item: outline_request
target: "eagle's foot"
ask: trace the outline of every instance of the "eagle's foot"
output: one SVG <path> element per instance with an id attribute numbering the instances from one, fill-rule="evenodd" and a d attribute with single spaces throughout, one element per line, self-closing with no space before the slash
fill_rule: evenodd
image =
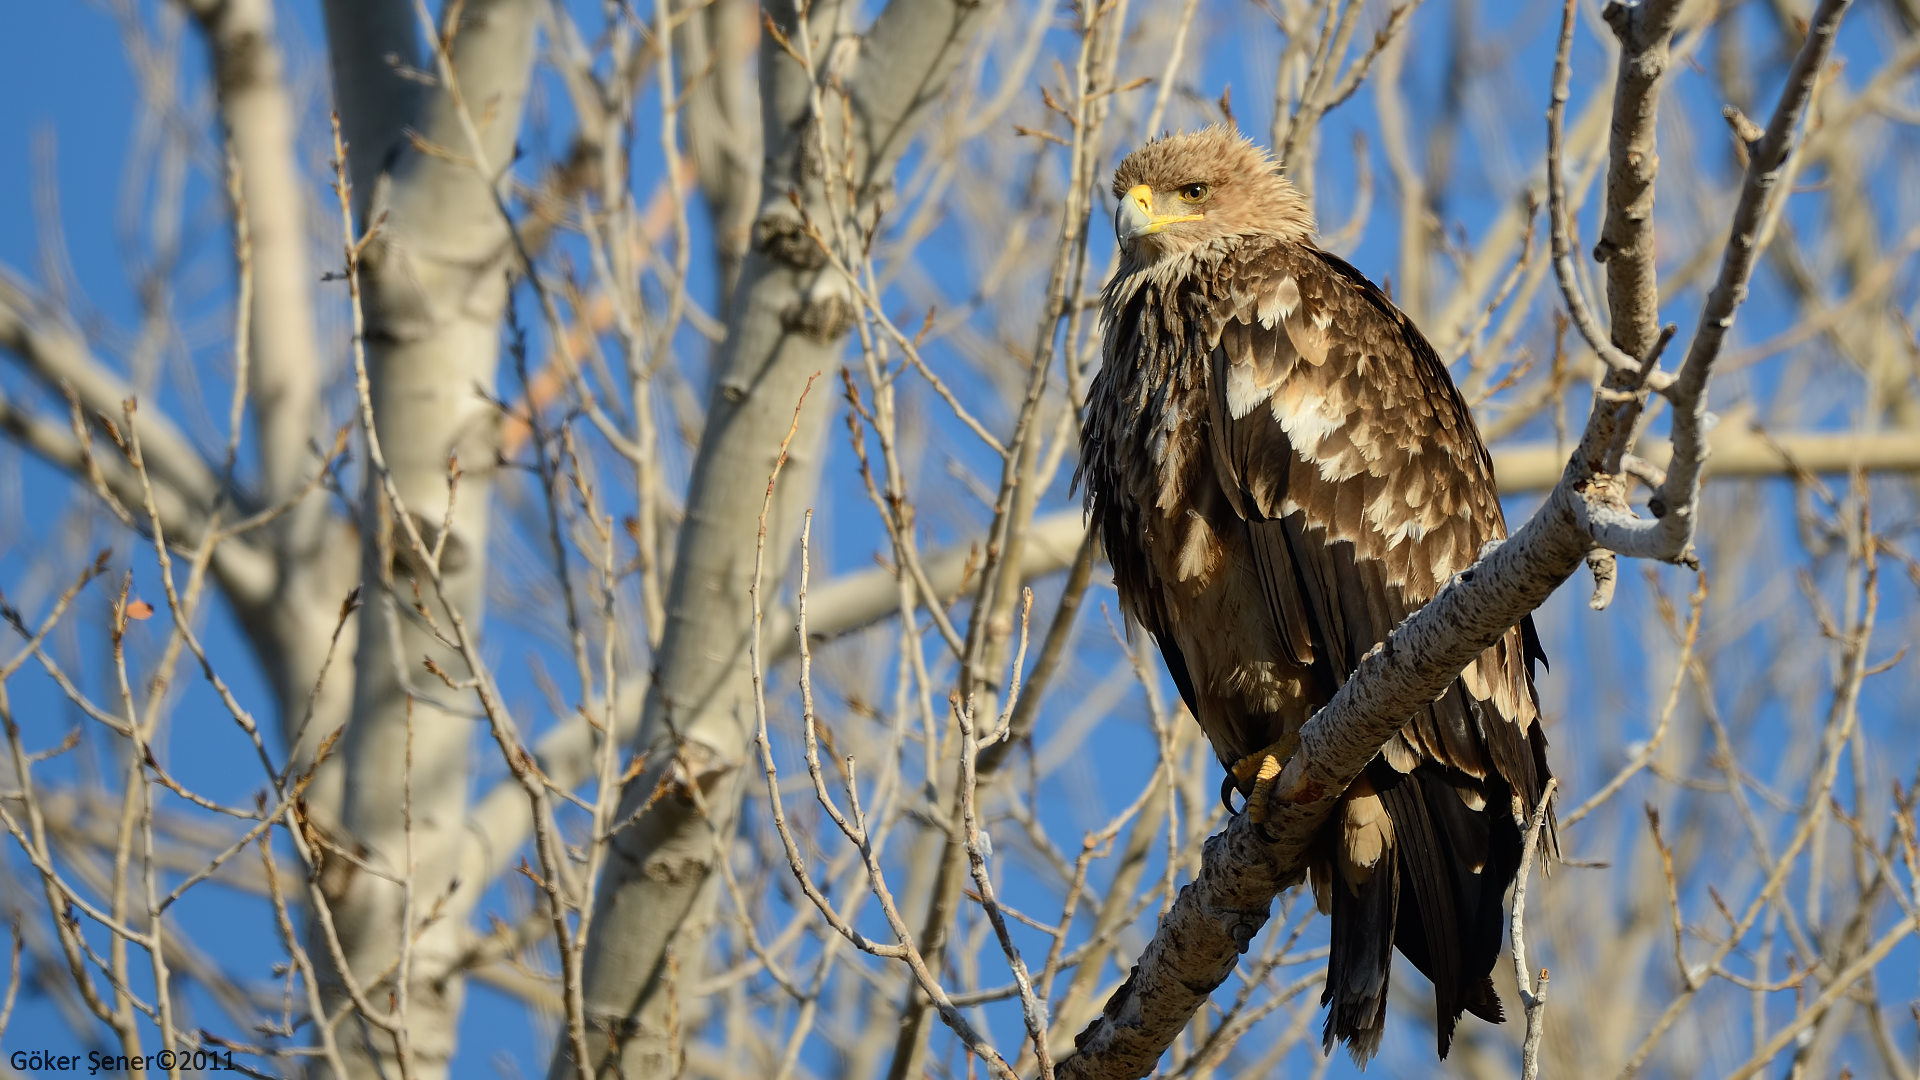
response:
<path id="1" fill-rule="evenodd" d="M 1247 796 L 1246 811 L 1255 825 L 1263 825 L 1268 816 L 1268 803 L 1273 788 L 1286 762 L 1298 748 L 1299 740 L 1296 735 L 1287 735 L 1269 746 L 1242 758 L 1232 766 L 1230 772 L 1237 786 L 1252 785 Z"/>

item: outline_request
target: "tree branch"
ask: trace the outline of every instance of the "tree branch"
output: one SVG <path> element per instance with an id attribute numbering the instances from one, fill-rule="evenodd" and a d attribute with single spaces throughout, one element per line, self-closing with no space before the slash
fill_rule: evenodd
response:
<path id="1" fill-rule="evenodd" d="M 295 147 L 297 124 L 284 80 L 284 63 L 275 35 L 272 4 L 266 0 L 193 0 L 188 4 L 209 40 L 220 113 L 238 170 L 251 252 L 253 282 L 248 399 L 254 414 L 262 502 L 272 505 L 290 499 L 304 487 L 313 469 L 312 443 L 317 433 L 320 369 L 313 307 L 316 278 L 307 247 L 306 180 L 299 172 Z M 317 527 L 326 502 L 316 499 L 297 508 L 279 532 L 317 544 L 326 538 Z"/>
<path id="2" fill-rule="evenodd" d="M 837 239 L 869 224 L 910 142 L 993 5 L 952 0 L 890 0 L 863 37 L 844 32 L 845 8 L 801 4 L 770 0 L 764 11 L 771 29 L 760 51 L 764 162 L 753 243 L 740 270 L 677 547 L 664 631 L 637 741 L 651 763 L 624 791 L 620 818 L 645 811 L 617 835 L 593 913 L 599 945 L 588 957 L 586 992 L 595 1051 L 628 1076 L 668 1076 L 667 948 L 702 898 L 715 855 L 714 831 L 727 832 L 745 788 L 736 779 L 748 747 L 748 622 L 739 606 L 714 600 L 746 593 L 762 493 L 748 479 L 763 472 L 809 375 L 837 367 L 856 313 L 842 274 L 828 265 L 809 226 Z M 797 537 L 800 514 L 817 488 L 828 409 L 827 395 L 814 395 L 801 411 L 786 476 L 768 516 L 768 563 L 783 571 Z M 669 761 L 707 794 L 652 797 Z M 552 1067 L 556 1076 L 572 1068 L 559 1054 Z M 774 573 L 766 585 L 777 596 L 782 574 Z"/>
<path id="3" fill-rule="evenodd" d="M 889 182 L 897 163 L 915 137 L 925 116 L 943 95 L 948 78 L 982 21 L 983 3 L 957 3 L 952 0 L 890 0 L 860 40 L 859 57 L 850 88 L 858 141 L 867 159 L 866 178 L 869 184 Z"/>
<path id="4" fill-rule="evenodd" d="M 757 5 L 750 0 L 714 0 L 694 6 L 674 33 L 677 70 L 687 73 L 710 72 L 687 89 L 683 116 L 688 158 L 694 163 L 697 180 L 719 234 L 715 241 L 721 264 L 722 289 L 716 310 L 724 311 L 739 274 L 752 231 L 753 216 L 760 196 L 761 132 L 758 120 L 759 89 L 750 55 L 758 34 Z"/>
<path id="5" fill-rule="evenodd" d="M 88 473 L 87 455 L 68 425 L 57 424 L 22 408 L 0 392 L 0 431 L 19 445 L 78 479 Z M 223 587 L 238 605 L 263 601 L 272 595 L 278 571 L 269 555 L 235 538 L 220 543 L 214 550 L 211 564 Z M 201 542 L 206 524 L 204 512 L 187 502 L 174 488 L 156 483 L 153 492 L 163 529 L 175 542 L 191 549 Z M 92 455 L 110 494 L 126 508 L 139 508 L 143 498 L 139 477 L 116 451 Z"/>
<path id="6" fill-rule="evenodd" d="M 1665 503 L 1688 518 L 1677 527 L 1691 531 L 1692 511 L 1697 505 L 1700 470 L 1705 458 L 1706 386 L 1736 314 L 1747 295 L 1748 285 L 1759 250 L 1762 228 L 1779 181 L 1785 171 L 1797 131 L 1818 78 L 1831 53 L 1838 27 L 1852 0 L 1821 0 L 1808 27 L 1807 37 L 1788 74 L 1787 85 L 1759 144 L 1753 148 L 1719 274 L 1700 317 L 1699 326 L 1671 392 L 1675 461 L 1659 494 Z M 1669 535 L 1676 526 L 1662 518 Z"/>
<path id="7" fill-rule="evenodd" d="M 1920 472 L 1920 432 L 1800 432 L 1776 435 L 1728 422 L 1716 426 L 1707 440 L 1711 450 L 1702 472 L 1707 479 L 1755 478 L 1845 473 L 1857 467 L 1870 472 Z M 1565 469 L 1565 456 L 1548 442 L 1512 445 L 1494 454 L 1497 480 L 1503 495 L 1544 490 L 1556 483 Z M 1664 471 L 1674 456 L 1671 442 L 1648 437 L 1632 451 L 1640 459 Z"/>
<path id="8" fill-rule="evenodd" d="M 1278 839 L 1269 845 L 1244 813 L 1206 842 L 1200 874 L 1180 894 L 1128 979 L 1075 1042 L 1080 1051 L 1060 1064 L 1060 1077 L 1143 1077 L 1215 987 L 1224 982 L 1269 915 L 1271 897 L 1302 880 L 1313 840 L 1343 793 L 1407 718 L 1443 691 L 1464 667 L 1577 571 L 1591 546 L 1572 503 L 1580 498 L 1564 480 L 1520 531 L 1461 573 L 1365 658 L 1334 698 L 1301 729 L 1299 746 L 1276 784 L 1267 830 Z"/>
<path id="9" fill-rule="evenodd" d="M 25 290 L 10 271 L 0 267 L 0 348 L 12 352 L 37 379 L 54 391 L 68 385 L 89 413 L 111 417 L 119 415 L 124 401 L 134 395 L 131 387 L 92 357 L 85 344 L 62 316 Z M 150 405 L 142 411 L 142 442 L 150 473 L 199 513 L 204 513 L 217 499 L 221 483 L 213 467 L 178 428 Z M 236 498 L 249 511 L 259 508 L 248 499 Z"/>
<path id="10" fill-rule="evenodd" d="M 326 971 L 324 988 L 330 1010 L 357 1004 L 352 979 L 370 977 L 404 954 L 407 1046 L 404 1052 L 377 1033 L 346 1038 L 341 1048 L 356 1072 L 389 1073 L 410 1058 L 424 1076 L 443 1075 L 454 1052 L 459 1002 L 457 979 L 428 981 L 423 976 L 448 969 L 462 947 L 457 923 L 432 920 L 416 938 L 407 931 L 413 896 L 441 897 L 451 892 L 468 804 L 474 698 L 464 691 L 478 687 L 497 742 L 511 729 L 471 661 L 471 634 L 484 620 L 493 488 L 498 478 L 500 333 L 517 249 L 499 194 L 511 167 L 532 80 L 544 4 L 538 0 L 452 0 L 442 6 L 443 22 L 406 0 L 331 0 L 328 28 L 341 126 L 353 146 L 341 155 L 354 190 L 342 239 L 363 256 L 343 254 L 362 326 L 356 326 L 356 372 L 368 462 L 359 537 L 366 602 L 358 611 L 351 719 L 340 744 L 340 827 L 371 865 L 408 868 L 405 887 L 366 872 L 350 877 L 332 904 L 350 971 Z M 477 680 L 453 694 L 426 692 L 418 681 L 424 659 Z M 402 85 L 401 68 L 417 64 L 419 41 L 431 40 L 430 73 L 403 72 L 425 82 Z M 418 535 L 432 529 L 432 557 L 425 557 Z M 536 844 L 548 883 L 548 844 Z M 522 793 L 530 802 L 544 801 L 546 792 Z M 408 760 L 433 762 L 416 773 Z"/>
<path id="11" fill-rule="evenodd" d="M 410 76 L 424 67 L 419 48 L 419 28 L 405 0 L 324 0 L 334 99 L 348 146 L 348 174 L 354 186 L 354 213 L 364 224 L 370 204 L 380 191 L 380 179 L 402 152 L 403 132 L 418 114 L 422 85 Z"/>
<path id="12" fill-rule="evenodd" d="M 1594 251 L 1594 260 L 1608 264 L 1607 285 L 1613 340 L 1628 356 L 1645 357 L 1659 337 L 1659 300 L 1654 261 L 1655 251 L 1653 216 L 1658 159 L 1655 132 L 1661 78 L 1667 67 L 1670 40 L 1684 0 L 1650 0 L 1632 5 L 1612 0 L 1602 14 L 1620 41 L 1607 186 L 1607 211 L 1601 238 Z"/>

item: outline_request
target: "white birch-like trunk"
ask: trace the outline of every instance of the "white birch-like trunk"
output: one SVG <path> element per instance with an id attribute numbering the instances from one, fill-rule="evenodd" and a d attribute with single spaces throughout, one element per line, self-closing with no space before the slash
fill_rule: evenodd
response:
<path id="1" fill-rule="evenodd" d="M 349 154 L 361 229 L 376 224 L 363 269 L 366 346 L 376 427 L 397 489 L 429 543 L 443 543 L 444 598 L 475 628 L 482 624 L 499 417 L 491 402 L 500 353 L 499 334 L 515 256 L 510 228 L 476 159 L 499 171 L 511 163 L 535 53 L 540 6 L 532 0 L 479 0 L 465 4 L 450 51 L 469 119 L 444 86 L 418 94 L 379 70 L 392 57 L 417 58 L 420 29 L 407 4 L 339 0 L 328 13 L 343 126 L 359 140 Z M 323 877 L 349 966 L 363 987 L 373 985 L 402 952 L 405 893 L 399 882 L 411 877 L 416 915 L 407 999 L 413 1076 L 444 1077 L 453 1054 L 463 981 L 443 976 L 463 940 L 459 921 L 425 917 L 454 884 L 467 804 L 469 763 L 477 705 L 427 672 L 428 657 L 449 672 L 465 672 L 464 663 L 412 609 L 415 585 L 445 635 L 452 623 L 423 573 L 416 576 L 401 525 L 389 519 L 387 502 L 371 481 L 361 504 L 363 600 L 354 662 L 353 709 L 341 747 L 344 785 L 337 842 L 379 875 L 332 854 Z M 364 1027 L 343 1033 L 342 1049 L 355 1073 L 397 1075 L 393 1039 Z M 329 1010 L 347 1002 L 337 978 L 329 984 Z M 459 460 L 460 480 L 450 487 L 450 457 Z M 477 126 L 482 145 L 476 152 L 466 131 Z M 398 133 L 414 131 L 425 149 Z"/>

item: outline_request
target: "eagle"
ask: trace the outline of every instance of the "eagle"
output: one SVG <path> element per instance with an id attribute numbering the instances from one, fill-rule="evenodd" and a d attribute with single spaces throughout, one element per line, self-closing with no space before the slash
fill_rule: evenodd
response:
<path id="1" fill-rule="evenodd" d="M 1364 655 L 1506 530 L 1489 453 L 1446 366 L 1414 323 L 1356 268 L 1316 244 L 1312 211 L 1269 154 L 1231 129 L 1215 127 L 1147 142 L 1118 165 L 1113 184 L 1121 262 L 1103 294 L 1103 362 L 1088 392 L 1078 477 L 1126 612 L 1157 644 L 1171 677 L 1226 770 L 1221 797 L 1242 793 L 1255 823 L 1264 820 L 1267 793 L 1307 719 L 1330 700 Z M 1501 947 L 1503 896 L 1519 868 L 1524 832 L 1550 777 L 1532 668 L 1544 658 L 1530 618 L 1478 656 L 1437 700 L 1410 717 L 1351 787 L 1314 841 L 1308 873 L 1320 910 L 1332 916 L 1323 1046 L 1342 1040 L 1361 1065 L 1379 1050 L 1394 947 L 1433 983 L 1439 1056 L 1445 1058 L 1462 1011 L 1496 1023 L 1504 1017 L 1490 974 Z"/>

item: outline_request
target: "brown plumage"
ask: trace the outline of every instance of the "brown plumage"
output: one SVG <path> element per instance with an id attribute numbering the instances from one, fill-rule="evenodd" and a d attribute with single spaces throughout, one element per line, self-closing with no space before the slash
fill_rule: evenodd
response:
<path id="1" fill-rule="evenodd" d="M 1092 525 L 1103 539 L 1123 604 L 1158 643 L 1174 681 L 1226 767 L 1297 732 L 1374 646 L 1505 529 L 1489 457 L 1466 404 L 1422 333 L 1361 272 L 1315 245 L 1311 213 L 1266 153 L 1229 130 L 1214 128 L 1150 142 L 1121 163 L 1113 185 L 1124 261 L 1104 294 L 1104 361 L 1088 400 L 1080 469 Z M 1378 1050 L 1393 945 L 1433 981 L 1442 1058 L 1462 1010 L 1498 1023 L 1503 1014 L 1489 975 L 1501 947 L 1503 895 L 1518 868 L 1522 824 L 1549 778 L 1531 670 L 1540 647 L 1528 621 L 1483 653 L 1441 698 L 1412 718 L 1349 791 L 1319 838 L 1312 884 L 1333 921 L 1324 1042 L 1343 1039 L 1361 1063 Z M 1227 780 L 1250 792 L 1247 769 Z"/>

